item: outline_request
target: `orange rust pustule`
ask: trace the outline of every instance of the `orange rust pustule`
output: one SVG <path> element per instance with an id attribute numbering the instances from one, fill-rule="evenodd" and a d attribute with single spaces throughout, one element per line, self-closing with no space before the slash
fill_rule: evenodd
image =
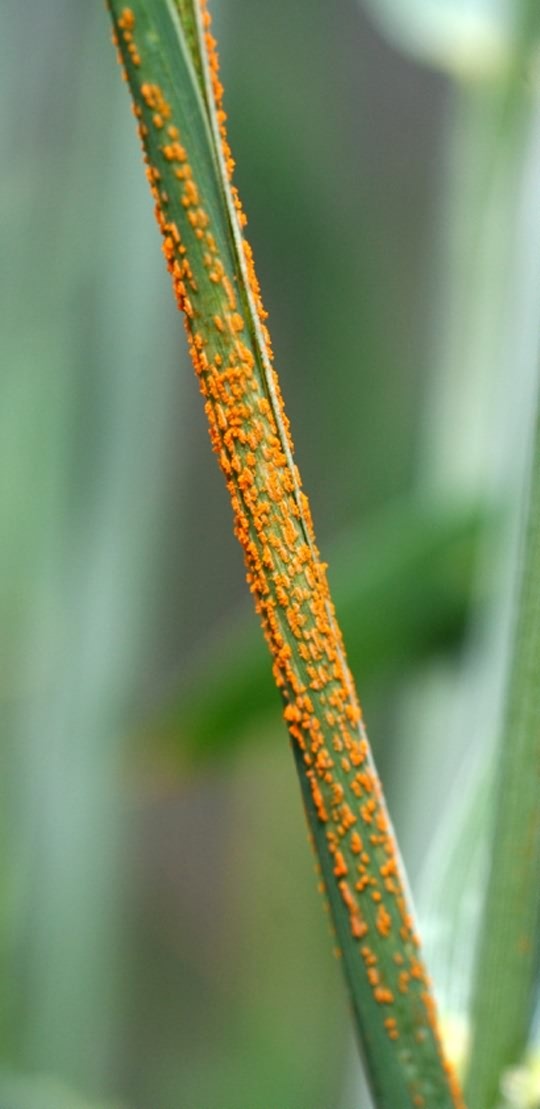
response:
<path id="1" fill-rule="evenodd" d="M 323 829 L 328 859 L 327 883 L 334 882 L 334 894 L 344 907 L 350 941 L 358 952 L 358 968 L 391 1041 L 402 1037 L 401 1015 L 409 994 L 415 990 L 426 1036 L 438 1037 L 427 976 L 419 959 L 413 922 L 406 901 L 396 846 L 372 758 L 328 587 L 325 567 L 316 548 L 308 502 L 291 458 L 292 444 L 276 375 L 272 366 L 270 389 L 253 335 L 253 323 L 231 252 L 221 243 L 219 228 L 212 225 L 203 181 L 196 180 L 188 134 L 174 114 L 169 96 L 158 80 L 141 82 L 132 81 L 137 118 L 166 259 L 178 305 L 184 315 L 190 351 L 205 404 L 212 446 L 224 475 L 232 503 L 235 533 L 244 551 L 248 581 L 272 656 L 274 677 L 283 697 L 285 722 L 304 769 L 315 816 Z M 227 138 L 215 41 L 210 30 L 210 18 L 204 0 L 201 4 L 206 54 L 224 162 L 230 179 L 234 165 Z M 136 43 L 136 21 L 132 9 L 125 8 L 116 22 L 117 44 L 128 72 L 140 68 L 142 47 Z M 242 239 L 242 257 L 265 356 L 270 363 L 272 352 L 250 246 Z M 237 191 L 230 185 L 239 229 L 246 224 Z M 388 948 L 384 978 L 372 948 Z M 454 1105 L 463 1105 L 457 1091 Z"/>

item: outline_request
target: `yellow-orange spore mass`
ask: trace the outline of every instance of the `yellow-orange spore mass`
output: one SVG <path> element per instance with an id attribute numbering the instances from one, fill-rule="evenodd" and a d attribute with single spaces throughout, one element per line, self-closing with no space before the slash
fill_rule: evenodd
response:
<path id="1" fill-rule="evenodd" d="M 413 922 L 407 909 L 398 856 L 328 588 L 325 567 L 316 548 L 309 506 L 293 459 L 289 425 L 283 409 L 252 252 L 241 231 L 246 222 L 236 189 L 229 184 L 240 249 L 238 256 L 212 221 L 204 181 L 197 179 L 188 130 L 173 111 L 170 95 L 158 80 L 136 80 L 144 48 L 138 42 L 134 11 L 125 7 L 116 21 L 117 42 L 133 88 L 136 115 L 148 162 L 147 172 L 163 237 L 163 249 L 179 308 L 183 310 L 192 358 L 203 394 L 211 441 L 231 496 L 235 532 L 245 554 L 248 580 L 273 658 L 273 674 L 284 701 L 284 717 L 304 771 L 310 805 L 324 832 L 327 856 L 323 870 L 328 888 L 344 906 L 349 935 L 346 951 L 353 945 L 374 1011 L 392 1041 L 406 1032 L 400 1021 L 408 993 L 416 989 L 416 1010 L 424 1014 L 423 1035 L 438 1039 L 426 974 L 418 957 Z M 230 181 L 234 165 L 227 138 L 215 41 L 210 30 L 210 18 L 204 0 L 201 4 L 205 71 L 209 77 L 223 161 Z M 373 948 L 384 949 L 384 973 Z M 455 1106 L 462 1105 L 458 1091 L 454 1091 Z M 247 278 L 248 294 L 241 291 Z"/>

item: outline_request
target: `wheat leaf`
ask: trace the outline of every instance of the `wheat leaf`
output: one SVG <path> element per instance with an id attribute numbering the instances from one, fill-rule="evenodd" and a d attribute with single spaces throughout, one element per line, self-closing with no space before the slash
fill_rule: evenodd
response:
<path id="1" fill-rule="evenodd" d="M 421 957 L 403 870 L 365 731 L 326 580 L 326 569 L 317 552 L 307 499 L 302 490 L 276 376 L 251 251 L 243 236 L 244 217 L 231 178 L 233 164 L 226 138 L 215 47 L 206 7 L 160 0 L 133 3 L 130 8 L 110 0 L 117 44 L 129 83 L 142 138 L 166 256 L 179 306 L 184 313 L 191 353 L 205 402 L 212 443 L 225 477 L 234 512 L 235 531 L 245 553 L 249 582 L 274 661 L 274 678 L 280 689 L 309 822 L 329 902 L 372 1089 L 378 1106 L 391 1109 L 419 1106 L 441 1109 L 464 1104 L 443 1057 L 429 983 Z"/>

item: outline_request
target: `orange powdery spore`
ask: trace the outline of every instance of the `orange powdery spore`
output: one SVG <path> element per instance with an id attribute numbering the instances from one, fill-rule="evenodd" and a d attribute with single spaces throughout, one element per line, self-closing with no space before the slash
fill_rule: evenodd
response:
<path id="1" fill-rule="evenodd" d="M 362 939 L 368 932 L 368 927 L 364 918 L 358 902 L 350 887 L 346 881 L 342 880 L 339 883 L 339 888 L 342 899 L 348 911 L 350 926 L 353 937 L 358 940 Z"/>
<path id="2" fill-rule="evenodd" d="M 118 27 L 119 31 L 122 36 L 123 46 L 127 52 L 132 63 L 136 67 L 140 67 L 141 61 L 139 53 L 133 37 L 133 33 L 135 25 L 135 17 L 133 11 L 129 8 L 125 8 L 122 13 L 118 21 Z"/>
<path id="3" fill-rule="evenodd" d="M 389 913 L 383 904 L 380 904 L 376 917 L 376 926 L 381 936 L 385 938 L 389 936 L 392 928 L 392 919 Z"/>
<path id="4" fill-rule="evenodd" d="M 401 1007 L 395 1004 L 406 972 L 410 991 L 416 989 L 418 1001 L 427 990 L 427 980 L 417 954 L 413 923 L 405 901 L 398 857 L 327 584 L 326 567 L 316 550 L 309 507 L 291 456 L 292 445 L 275 372 L 263 362 L 272 356 L 251 248 L 241 239 L 243 273 L 247 272 L 252 304 L 246 303 L 234 258 L 211 219 L 203 181 L 196 179 L 188 130 L 173 111 L 170 94 L 159 79 L 137 80 L 143 48 L 136 43 L 137 24 L 131 9 L 125 8 L 116 22 L 118 43 L 134 94 L 134 108 L 147 158 L 147 171 L 177 303 L 184 315 L 191 354 L 205 404 L 212 445 L 225 478 L 233 507 L 235 532 L 245 554 L 248 581 L 273 658 L 273 673 L 284 700 L 284 717 L 304 771 L 315 818 L 325 832 L 327 885 L 344 907 L 349 933 L 345 959 L 354 951 L 358 960 L 357 974 L 364 975 L 367 996 L 384 1009 L 385 1028 L 392 1040 L 406 1034 Z M 227 140 L 216 50 L 206 5 L 202 4 L 206 48 L 223 155 L 230 176 L 234 166 Z M 388 947 L 384 985 L 372 947 Z M 253 338 L 252 307 L 265 345 L 262 354 Z M 432 1035 L 433 1012 L 424 1004 L 426 1039 Z M 240 227 L 245 223 L 237 193 L 233 191 L 234 210 Z M 372 946 L 361 948 L 367 936 Z"/>
<path id="5" fill-rule="evenodd" d="M 395 1040 L 399 1039 L 399 1031 L 397 1025 L 396 1019 L 393 1017 L 387 1017 L 384 1021 L 384 1025 L 390 1039 Z"/>
<path id="6" fill-rule="evenodd" d="M 410 979 L 410 974 L 406 971 L 401 971 L 398 976 L 398 988 L 401 993 L 407 993 L 409 985 Z"/>

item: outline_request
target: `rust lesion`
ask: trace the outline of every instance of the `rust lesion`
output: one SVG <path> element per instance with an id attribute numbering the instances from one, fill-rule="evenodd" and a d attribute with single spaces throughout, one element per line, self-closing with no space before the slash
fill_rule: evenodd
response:
<path id="1" fill-rule="evenodd" d="M 203 180 L 198 180 L 191 158 L 189 136 L 175 115 L 165 87 L 157 80 L 132 79 L 135 108 L 166 259 L 179 309 L 183 312 L 192 359 L 204 400 L 212 446 L 226 481 L 233 509 L 235 533 L 244 551 L 248 581 L 272 656 L 274 677 L 284 699 L 284 718 L 305 774 L 316 820 L 324 829 L 327 882 L 333 882 L 335 898 L 340 902 L 366 990 L 382 1011 L 381 1022 L 391 1041 L 411 1031 L 401 1024 L 402 1006 L 394 1002 L 414 989 L 424 1015 L 424 1033 L 438 1044 L 434 1009 L 400 875 L 399 857 L 370 749 L 327 582 L 326 567 L 316 547 L 309 505 L 291 456 L 292 442 L 277 377 L 271 365 L 271 393 L 258 346 L 250 339 L 255 331 L 263 337 L 265 359 L 271 363 L 272 351 L 252 251 L 242 234 L 246 221 L 232 178 L 234 163 L 228 142 L 217 53 L 206 2 L 201 0 L 203 43 L 212 89 L 213 103 L 250 292 L 249 298 L 241 298 L 242 274 L 235 270 L 233 256 L 221 251 L 219 229 L 212 224 Z M 136 18 L 131 8 L 124 8 L 116 19 L 117 44 L 127 69 L 141 67 L 141 52 L 136 41 Z M 373 947 L 389 948 L 383 972 Z M 458 1092 L 454 1093 L 455 1106 L 462 1105 Z"/>

